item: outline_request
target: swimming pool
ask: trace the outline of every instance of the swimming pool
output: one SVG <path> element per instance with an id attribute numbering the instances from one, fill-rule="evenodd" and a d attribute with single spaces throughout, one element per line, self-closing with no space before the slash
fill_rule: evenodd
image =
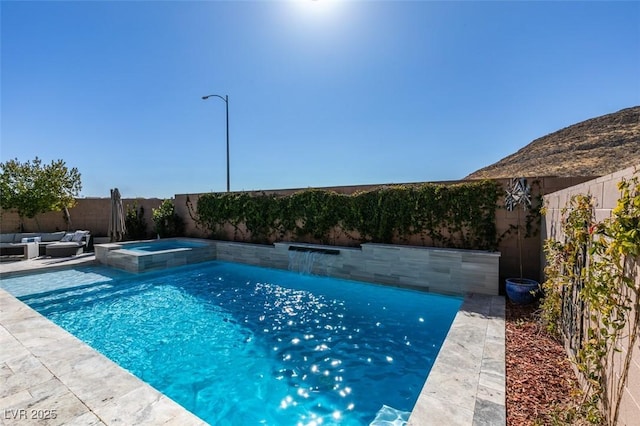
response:
<path id="1" fill-rule="evenodd" d="M 38 290 L 38 294 L 22 294 L 21 299 L 211 424 L 368 424 L 387 406 L 385 413 L 399 414 L 412 408 L 462 299 L 365 284 L 296 274 L 221 262 L 208 262 L 200 265 L 138 275 L 134 278 L 122 272 L 94 282 L 95 277 L 75 280 L 72 289 Z M 51 274 L 67 273 L 58 270 L 30 281 L 51 280 Z M 89 273 L 100 275 L 100 268 L 93 267 Z M 4 289 L 14 279 L 2 281 Z"/>

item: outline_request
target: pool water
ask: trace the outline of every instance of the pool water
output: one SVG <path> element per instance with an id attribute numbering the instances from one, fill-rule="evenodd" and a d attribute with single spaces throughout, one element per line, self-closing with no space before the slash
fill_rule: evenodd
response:
<path id="1" fill-rule="evenodd" d="M 408 417 L 462 300 L 420 292 L 216 261 L 201 264 L 133 276 L 125 273 L 114 274 L 106 267 L 104 278 L 91 282 L 76 280 L 73 288 L 48 291 L 27 295 L 24 290 L 20 299 L 209 423 L 219 425 L 363 425 L 384 418 L 400 424 Z M 50 280 L 46 275 L 66 273 L 59 271 L 32 277 L 31 281 Z M 1 283 L 4 288 L 11 287 L 10 277 Z M 99 274 L 100 268 L 92 267 L 91 274 Z"/>

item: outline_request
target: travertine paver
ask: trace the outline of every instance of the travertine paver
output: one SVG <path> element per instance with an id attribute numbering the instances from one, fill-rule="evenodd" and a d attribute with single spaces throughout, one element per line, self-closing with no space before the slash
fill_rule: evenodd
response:
<path id="1" fill-rule="evenodd" d="M 83 343 L 7 293 L 0 288 L 0 425 L 125 425 L 144 424 L 201 425 L 205 422 Z"/>
<path id="2" fill-rule="evenodd" d="M 4 291 L 0 289 L 0 425 L 106 425 L 159 424 L 178 426 L 201 425 L 205 422 L 121 368 Z M 420 426 L 459 426 L 506 425 L 505 394 L 505 354 L 504 297 L 469 294 L 458 312 L 410 418 L 409 425 Z M 7 265 L 0 263 L 0 272 L 66 265 L 63 261 L 47 264 L 47 261 L 30 260 Z M 33 414 L 45 415 L 55 409 L 55 419 L 18 419 Z M 82 259 L 70 259 L 74 263 L 91 262 L 94 258 L 86 257 Z"/>
<path id="3" fill-rule="evenodd" d="M 505 302 L 503 297 L 469 294 L 466 298 L 452 325 L 410 418 L 409 425 L 418 426 L 438 425 L 459 426 L 506 425 L 505 387 L 506 383 L 505 360 L 505 335 L 504 322 Z"/>

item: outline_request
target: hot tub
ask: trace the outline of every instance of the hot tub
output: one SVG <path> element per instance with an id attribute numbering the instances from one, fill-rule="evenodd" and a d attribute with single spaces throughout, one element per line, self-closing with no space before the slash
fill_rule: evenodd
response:
<path id="1" fill-rule="evenodd" d="M 165 239 L 128 242 L 95 245 L 96 260 L 102 264 L 132 272 L 141 272 L 178 266 L 216 259 L 216 247 L 213 241 L 200 239 L 180 238 L 169 238 Z"/>

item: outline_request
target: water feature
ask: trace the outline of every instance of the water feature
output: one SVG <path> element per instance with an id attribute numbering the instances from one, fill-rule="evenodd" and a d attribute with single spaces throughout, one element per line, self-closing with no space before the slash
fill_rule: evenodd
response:
<path id="1" fill-rule="evenodd" d="M 325 275 L 329 275 L 334 262 L 335 262 L 336 256 L 340 254 L 340 250 L 317 248 L 309 246 L 295 246 L 291 245 L 288 250 L 288 270 L 294 272 L 305 274 Z"/>

